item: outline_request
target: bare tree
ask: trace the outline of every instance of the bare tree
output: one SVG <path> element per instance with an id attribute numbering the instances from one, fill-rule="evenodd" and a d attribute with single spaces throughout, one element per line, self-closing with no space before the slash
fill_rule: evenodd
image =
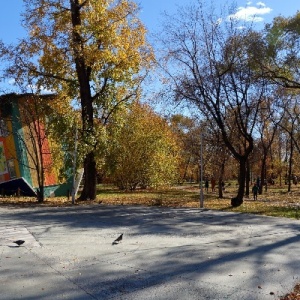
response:
<path id="1" fill-rule="evenodd" d="M 293 163 L 295 147 L 299 153 L 300 151 L 299 135 L 300 123 L 300 109 L 299 96 L 293 94 L 285 93 L 285 96 L 283 97 L 284 101 L 282 101 L 281 108 L 283 111 L 283 117 L 279 125 L 283 132 L 285 132 L 287 136 L 287 142 L 288 144 L 286 154 L 286 158 L 288 162 L 287 178 L 288 186 L 288 192 L 292 191 L 291 190 L 291 180 L 293 176 Z"/>
<path id="2" fill-rule="evenodd" d="M 210 121 L 212 126 L 219 130 L 224 143 L 239 164 L 239 172 L 238 176 L 239 186 L 237 196 L 232 199 L 232 205 L 237 206 L 243 203 L 243 198 L 245 189 L 246 169 L 247 160 L 253 149 L 253 135 L 261 103 L 265 97 L 266 89 L 266 82 L 258 76 L 261 70 L 252 64 L 252 58 L 262 45 L 261 36 L 250 29 L 240 29 L 234 20 L 217 15 L 212 8 L 206 13 L 203 2 L 197 1 L 198 5 L 180 9 L 176 18 L 168 19 L 161 40 L 165 54 L 165 63 L 164 68 L 172 83 L 175 97 L 177 101 L 187 101 L 197 107 L 199 112 L 199 117 L 204 117 Z"/>
<path id="3" fill-rule="evenodd" d="M 266 98 L 261 104 L 257 125 L 257 131 L 259 136 L 258 147 L 260 154 L 259 158 L 261 162 L 261 172 L 260 177 L 261 183 L 259 187 L 259 194 L 262 194 L 263 185 L 265 184 L 265 187 L 267 191 L 267 159 L 270 153 L 270 149 L 273 144 L 274 139 L 278 128 L 278 124 L 282 118 L 283 114 L 278 114 L 278 110 L 274 106 L 274 101 L 276 103 L 273 98 Z M 276 113 L 276 117 L 274 116 Z"/>

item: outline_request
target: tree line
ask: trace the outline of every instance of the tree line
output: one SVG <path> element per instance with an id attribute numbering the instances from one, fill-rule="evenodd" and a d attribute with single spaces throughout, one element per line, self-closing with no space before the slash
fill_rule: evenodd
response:
<path id="1" fill-rule="evenodd" d="M 196 1 L 196 4 L 181 9 L 175 18 L 166 16 L 165 30 L 160 34 L 160 42 L 165 53 L 162 66 L 171 88 L 173 98 L 178 101 L 184 101 L 196 108 L 197 117 L 207 123 L 216 136 L 221 136 L 222 143 L 238 163 L 239 168 L 238 175 L 239 186 L 237 196 L 232 199 L 232 205 L 237 206 L 243 203 L 244 192 L 249 193 L 249 175 L 251 171 L 250 160 L 255 148 L 255 143 L 258 139 L 262 150 L 258 152 L 262 165 L 261 175 L 263 182 L 266 176 L 266 161 L 278 129 L 285 133 L 290 141 L 289 151 L 284 151 L 290 164 L 288 174 L 289 178 L 292 172 L 293 150 L 297 143 L 297 120 L 299 80 L 299 31 L 300 13 L 290 18 L 276 17 L 271 25 L 267 25 L 261 32 L 246 24 L 242 24 L 234 18 L 228 18 L 230 11 L 217 15 L 212 7 L 208 8 L 203 1 Z"/>
<path id="2" fill-rule="evenodd" d="M 286 178 L 291 189 L 291 180 L 297 173 L 296 158 L 299 152 L 298 124 L 299 74 L 299 12 L 290 18 L 277 17 L 262 30 L 256 30 L 247 24 L 241 24 L 233 18 L 228 18 L 230 10 L 217 13 L 200 0 L 179 10 L 176 16 L 165 17 L 165 23 L 156 45 L 150 45 L 146 37 L 146 30 L 138 17 L 139 8 L 134 1 L 65 0 L 24 0 L 25 10 L 22 23 L 29 34 L 16 45 L 0 45 L 1 58 L 6 62 L 2 76 L 14 79 L 19 91 L 24 92 L 34 88 L 34 94 L 42 94 L 45 89 L 52 91 L 57 97 L 56 108 L 47 118 L 50 134 L 64 145 L 66 153 L 71 152 L 75 127 L 79 129 L 79 157 L 78 164 L 84 167 L 85 180 L 80 200 L 95 199 L 97 177 L 111 177 L 120 188 L 132 189 L 185 180 L 198 180 L 200 134 L 205 138 L 205 170 L 207 177 L 217 174 L 220 183 L 230 168 L 237 167 L 238 193 L 232 200 L 232 206 L 241 205 L 245 194 L 249 193 L 249 184 L 254 173 L 263 181 Z M 142 97 L 142 84 L 147 75 L 155 66 L 163 71 L 163 82 L 164 96 L 193 108 L 193 116 L 173 115 L 167 119 L 159 116 L 147 105 L 140 104 Z M 159 50 L 155 59 L 154 46 Z M 135 164 L 146 169 L 135 169 Z"/>

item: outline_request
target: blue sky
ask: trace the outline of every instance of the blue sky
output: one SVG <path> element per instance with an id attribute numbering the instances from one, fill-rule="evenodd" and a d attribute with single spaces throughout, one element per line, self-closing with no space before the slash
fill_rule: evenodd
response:
<path id="1" fill-rule="evenodd" d="M 270 23 L 274 17 L 281 15 L 286 17 L 295 15 L 295 14 L 300 8 L 300 0 L 261 0 L 263 1 L 238 0 L 232 1 L 237 8 L 236 14 L 231 17 L 239 18 L 237 19 L 256 21 L 257 25 L 262 27 L 264 23 Z M 166 12 L 170 15 L 174 14 L 180 7 L 193 3 L 198 0 L 133 0 L 141 6 L 140 18 L 147 28 L 150 34 L 160 31 L 162 20 L 162 13 Z M 26 34 L 21 25 L 21 14 L 23 10 L 23 0 L 9 0 L 2 4 L 0 12 L 0 28 L 2 28 L 0 38 L 5 44 L 15 43 Z M 227 0 L 214 0 L 216 6 L 219 5 L 223 6 L 223 5 L 231 3 Z M 1 82 L 0 87 L 11 88 L 10 83 L 7 87 L 7 82 Z M 207 0 L 209 4 L 211 0 Z"/>
<path id="2" fill-rule="evenodd" d="M 253 20 L 254 14 L 257 18 L 257 23 L 261 24 L 265 22 L 270 22 L 274 17 L 279 15 L 288 16 L 294 15 L 300 8 L 300 0 L 270 0 L 254 1 L 236 0 L 237 12 L 236 17 L 243 19 L 248 18 Z M 2 4 L 0 12 L 0 23 L 1 29 L 0 39 L 6 43 L 12 43 L 16 42 L 18 38 L 22 37 L 25 33 L 20 25 L 20 14 L 23 9 L 23 0 L 9 0 Z M 140 17 L 148 29 L 149 32 L 155 32 L 161 22 L 162 17 L 161 13 L 165 11 L 171 14 L 175 12 L 179 6 L 183 6 L 189 4 L 191 0 L 136 0 L 137 3 L 140 3 L 142 9 L 141 12 Z M 215 0 L 215 4 L 222 4 L 229 3 L 229 0 Z"/>

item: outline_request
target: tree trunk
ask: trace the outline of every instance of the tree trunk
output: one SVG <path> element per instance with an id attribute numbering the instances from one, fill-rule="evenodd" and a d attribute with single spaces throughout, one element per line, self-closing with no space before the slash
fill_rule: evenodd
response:
<path id="1" fill-rule="evenodd" d="M 259 191 L 258 191 L 261 196 L 263 190 L 263 186 L 265 182 L 266 166 L 266 157 L 264 154 L 262 161 L 261 170 L 261 174 L 260 179 L 261 177 L 261 182 L 259 187 Z"/>
<path id="2" fill-rule="evenodd" d="M 93 151 L 92 153 L 91 151 L 85 158 L 84 163 L 84 185 L 83 189 L 79 198 L 79 200 L 94 200 L 96 197 L 96 188 L 97 180 L 96 168 L 96 164 Z"/>
<path id="3" fill-rule="evenodd" d="M 44 158 L 42 150 L 41 138 L 39 134 L 38 137 L 39 140 L 38 143 L 38 147 L 36 155 L 36 167 L 38 184 L 37 195 L 37 201 L 40 203 L 44 202 L 44 195 L 45 177 L 44 162 Z M 42 131 L 38 131 L 39 133 Z"/>
<path id="4" fill-rule="evenodd" d="M 191 157 L 190 155 L 189 157 L 185 167 L 184 173 L 182 178 L 182 182 L 187 181 L 187 177 L 186 179 L 187 175 L 187 171 L 190 163 Z"/>
<path id="5" fill-rule="evenodd" d="M 41 203 L 44 201 L 44 186 L 40 186 L 37 190 L 37 200 L 40 204 Z"/>
<path id="6" fill-rule="evenodd" d="M 81 6 L 78 0 L 70 0 L 73 30 L 74 56 L 76 71 L 79 83 L 79 87 L 81 104 L 82 128 L 83 136 L 93 134 L 94 127 L 93 116 L 93 100 L 91 95 L 90 78 L 91 69 L 86 63 L 83 51 L 84 47 L 84 42 L 77 29 L 78 26 L 81 26 L 81 11 L 80 13 Z M 84 162 L 84 172 L 85 178 L 83 190 L 79 198 L 81 200 L 94 200 L 96 197 L 96 166 L 93 149 L 86 156 Z"/>
<path id="7" fill-rule="evenodd" d="M 41 166 L 41 171 L 39 175 L 40 177 L 38 179 L 38 183 L 39 187 L 37 191 L 37 198 L 38 202 L 42 203 L 43 201 L 44 203 L 44 189 L 45 177 L 44 173 L 43 166 Z M 43 164 L 43 159 L 42 162 Z"/>
<path id="8" fill-rule="evenodd" d="M 239 161 L 239 178 L 238 176 L 239 186 L 237 196 L 231 199 L 231 204 L 233 207 L 237 207 L 241 205 L 243 203 L 243 199 L 245 188 L 246 170 L 246 163 L 247 159 L 245 157 L 241 157 Z"/>
<path id="9" fill-rule="evenodd" d="M 292 171 L 292 165 L 294 149 L 294 146 L 292 137 L 291 136 L 290 145 L 290 153 L 288 169 L 288 192 L 291 192 L 291 187 Z"/>
<path id="10" fill-rule="evenodd" d="M 249 187 L 250 183 L 250 165 L 249 160 L 247 160 L 246 167 L 246 190 L 245 194 L 248 198 L 250 194 L 250 185 Z"/>
<path id="11" fill-rule="evenodd" d="M 223 181 L 225 168 L 225 162 L 223 161 L 221 165 L 221 167 L 219 177 L 218 185 L 219 197 L 220 199 L 223 198 L 223 183 L 222 185 Z"/>

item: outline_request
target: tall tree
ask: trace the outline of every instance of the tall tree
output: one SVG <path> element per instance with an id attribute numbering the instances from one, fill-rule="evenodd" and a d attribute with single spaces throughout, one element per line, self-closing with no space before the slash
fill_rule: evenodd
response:
<path id="1" fill-rule="evenodd" d="M 286 158 L 288 162 L 287 174 L 286 179 L 288 183 L 288 192 L 292 191 L 291 190 L 291 182 L 293 175 L 293 165 L 295 148 L 300 152 L 299 134 L 300 124 L 300 105 L 299 100 L 300 102 L 299 96 L 288 93 L 289 94 L 285 93 L 284 99 L 282 105 L 283 113 L 284 111 L 283 117 L 279 125 L 282 130 L 287 136 Z"/>
<path id="2" fill-rule="evenodd" d="M 19 44 L 14 47 L 2 47 L 2 54 L 11 59 L 12 63 L 8 66 L 6 74 L 22 82 L 28 76 L 32 79 L 38 90 L 45 88 L 52 90 L 59 95 L 67 95 L 70 99 L 78 101 L 81 112 L 81 140 L 85 147 L 84 169 L 85 173 L 84 187 L 80 197 L 83 200 L 96 198 L 96 173 L 95 150 L 97 143 L 94 122 L 100 116 L 106 116 L 101 122 L 109 117 L 110 112 L 137 96 L 143 76 L 142 71 L 148 68 L 153 58 L 152 51 L 145 38 L 145 29 L 137 17 L 138 7 L 134 2 L 125 0 L 24 0 L 25 6 L 23 25 L 28 31 L 29 37 L 21 40 Z"/>
<path id="3" fill-rule="evenodd" d="M 172 80 L 176 99 L 182 101 L 186 100 L 197 107 L 200 113 L 216 128 L 220 131 L 224 144 L 239 163 L 239 186 L 237 196 L 232 199 L 232 205 L 237 206 L 243 203 L 243 198 L 245 189 L 246 169 L 247 160 L 253 149 L 253 135 L 260 105 L 266 90 L 265 81 L 258 79 L 257 74 L 262 71 L 252 63 L 252 57 L 260 51 L 261 39 L 260 35 L 248 29 L 241 30 L 233 20 L 224 21 L 226 17 L 222 18 L 212 10 L 206 11 L 203 3 L 199 0 L 198 5 L 181 9 L 177 17 L 169 19 L 161 39 L 166 56 L 167 65 L 165 69 Z"/>

